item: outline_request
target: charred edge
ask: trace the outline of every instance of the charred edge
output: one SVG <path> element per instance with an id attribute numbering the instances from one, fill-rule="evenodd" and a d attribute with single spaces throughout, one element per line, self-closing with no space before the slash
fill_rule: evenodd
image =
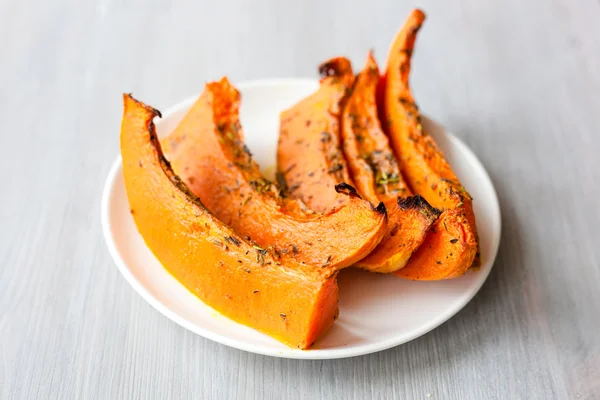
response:
<path id="1" fill-rule="evenodd" d="M 385 206 L 383 202 L 380 202 L 375 208 L 374 206 L 374 211 L 375 211 L 381 215 L 385 216 L 386 214 L 387 216 L 387 211 Z"/>
<path id="2" fill-rule="evenodd" d="M 335 58 L 322 64 L 318 66 L 319 73 L 322 78 L 332 77 L 335 76 L 340 77 L 350 72 L 351 68 L 349 60 L 342 58 Z"/>
<path id="3" fill-rule="evenodd" d="M 337 193 L 345 194 L 349 196 L 350 197 L 355 197 L 361 199 L 361 196 L 359 195 L 354 187 L 344 182 L 335 185 L 335 189 Z"/>
<path id="4" fill-rule="evenodd" d="M 397 203 L 400 208 L 404 210 L 415 209 L 419 210 L 423 210 L 426 214 L 435 216 L 437 218 L 442 212 L 436 208 L 432 207 L 421 195 L 417 194 L 416 195 L 405 197 L 397 197 Z"/>
<path id="5" fill-rule="evenodd" d="M 206 212 L 210 212 L 208 210 L 201 201 L 199 197 L 197 197 L 181 179 L 178 175 L 176 175 L 172 169 L 170 162 L 166 159 L 162 152 L 158 139 L 155 132 L 154 124 L 150 122 L 149 129 L 151 143 L 157 153 L 157 157 L 162 170 L 175 187 L 185 195 L 189 201 L 197 206 Z"/>
<path id="6" fill-rule="evenodd" d="M 162 119 L 162 113 L 158 110 L 150 106 L 149 106 L 133 97 L 132 93 L 125 93 L 124 95 L 145 109 L 149 111 L 156 116 L 157 116 Z"/>

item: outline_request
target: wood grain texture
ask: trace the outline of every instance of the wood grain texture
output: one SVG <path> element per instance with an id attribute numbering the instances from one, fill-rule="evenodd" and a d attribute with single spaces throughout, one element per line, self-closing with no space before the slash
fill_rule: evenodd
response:
<path id="1" fill-rule="evenodd" d="M 158 0 L 78 2 L 65 0 L 46 2 L 0 0 L 0 37 L 4 37 L 0 68 L 0 133 L 4 147 L 0 172 L 0 399 L 115 399 L 120 398 L 297 399 L 591 399 L 600 398 L 600 202 L 600 2 L 592 0 L 419 1 L 429 16 L 416 49 L 413 84 L 421 109 L 451 129 L 475 151 L 487 168 L 499 193 L 503 215 L 503 235 L 497 262 L 484 288 L 463 311 L 433 332 L 392 350 L 352 359 L 312 362 L 269 358 L 231 349 L 196 336 L 171 322 L 147 305 L 117 272 L 102 239 L 99 218 L 101 190 L 111 162 L 117 154 L 122 92 L 132 92 L 161 110 L 202 89 L 203 82 L 227 74 L 235 81 L 276 76 L 315 76 L 317 63 L 335 54 L 349 56 L 358 66 L 372 47 L 382 63 L 389 41 L 413 4 L 398 1 L 346 2 L 221 1 L 183 4 Z"/>

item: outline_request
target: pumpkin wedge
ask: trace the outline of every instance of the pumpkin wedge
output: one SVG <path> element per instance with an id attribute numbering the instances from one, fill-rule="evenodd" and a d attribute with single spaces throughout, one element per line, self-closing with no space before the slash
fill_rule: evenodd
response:
<path id="1" fill-rule="evenodd" d="M 417 33 L 426 17 L 421 10 L 413 10 L 392 43 L 388 57 L 386 71 L 380 82 L 380 110 L 383 114 L 381 120 L 386 122 L 389 139 L 401 165 L 401 171 L 409 186 L 414 192 L 420 194 L 433 206 L 443 211 L 426 242 L 411 259 L 406 267 L 398 272 L 399 276 L 411 279 L 428 280 L 448 279 L 462 275 L 472 265 L 478 251 L 477 233 L 471 198 L 461 184 L 432 137 L 426 134 L 420 121 L 420 116 L 409 86 L 409 79 L 411 58 Z"/>
<path id="2" fill-rule="evenodd" d="M 339 121 L 344 102 L 351 89 L 354 79 L 351 65 L 349 59 L 339 57 L 330 60 L 318 67 L 322 78 L 320 87 L 317 91 L 281 114 L 280 123 L 280 133 L 277 154 L 277 168 L 284 181 L 291 196 L 300 199 L 312 210 L 322 213 L 344 204 L 349 198 L 334 191 L 335 185 L 341 182 L 352 184 L 340 144 Z"/>
<path id="3" fill-rule="evenodd" d="M 201 300 L 229 318 L 263 332 L 293 347 L 307 348 L 325 331 L 330 327 L 337 315 L 338 290 L 336 280 L 336 271 L 330 267 L 316 267 L 300 264 L 288 255 L 276 255 L 271 251 L 262 249 L 233 230 L 211 214 L 173 171 L 163 155 L 154 129 L 153 118 L 161 115 L 158 111 L 137 101 L 128 95 L 124 95 L 124 112 L 121 129 L 121 149 L 125 186 L 132 214 L 138 229 L 148 246 L 167 270 Z"/>
<path id="4" fill-rule="evenodd" d="M 302 211 L 306 206 L 282 195 L 282 190 L 274 183 L 265 178 L 242 140 L 243 135 L 239 119 L 240 93 L 224 78 L 218 82 L 208 83 L 204 91 L 180 124 L 163 142 L 167 156 L 175 171 L 184 181 L 190 189 L 214 215 L 241 235 L 249 237 L 262 248 L 270 248 L 278 254 L 288 254 L 297 261 L 318 267 L 326 266 L 338 269 L 351 265 L 368 254 L 381 240 L 385 233 L 387 216 L 384 205 L 374 209 L 369 202 L 361 200 L 352 189 L 348 193 L 343 186 L 338 186 L 339 196 L 348 199 L 344 206 L 323 215 Z"/>
<path id="5" fill-rule="evenodd" d="M 379 79 L 379 70 L 373 56 L 369 53 L 365 66 L 356 79 L 351 93 L 343 109 L 341 121 L 342 127 L 341 131 L 342 145 L 352 178 L 359 193 L 371 203 L 383 202 L 388 210 L 388 232 L 378 247 L 366 257 L 354 265 L 373 272 L 387 273 L 396 271 L 404 267 L 411 256 L 424 241 L 431 225 L 436 221 L 441 211 L 432 207 L 419 195 L 412 196 L 400 172 L 400 167 L 390 147 L 388 139 L 381 129 L 378 116 L 376 100 L 376 91 Z"/>

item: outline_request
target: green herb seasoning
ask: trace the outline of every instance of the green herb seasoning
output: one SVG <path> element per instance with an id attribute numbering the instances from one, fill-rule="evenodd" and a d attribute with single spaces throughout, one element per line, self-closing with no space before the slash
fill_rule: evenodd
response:
<path id="1" fill-rule="evenodd" d="M 226 236 L 225 239 L 226 241 L 239 247 L 241 244 L 241 242 L 236 238 L 232 236 Z"/>

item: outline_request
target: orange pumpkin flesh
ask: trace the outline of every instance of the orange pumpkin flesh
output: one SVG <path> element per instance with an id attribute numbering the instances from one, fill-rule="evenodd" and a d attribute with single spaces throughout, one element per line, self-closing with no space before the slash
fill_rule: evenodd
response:
<path id="1" fill-rule="evenodd" d="M 315 267 L 301 264 L 286 254 L 275 255 L 273 251 L 257 249 L 254 243 L 244 238 L 211 214 L 173 171 L 163 155 L 154 128 L 153 119 L 161 113 L 135 100 L 130 95 L 124 95 L 124 112 L 121 129 L 121 149 L 125 186 L 133 217 L 140 233 L 151 250 L 168 271 L 200 299 L 227 317 L 263 332 L 293 347 L 308 348 L 333 322 L 337 314 L 338 291 L 335 270 L 331 267 Z"/>
<path id="2" fill-rule="evenodd" d="M 410 188 L 421 195 L 433 206 L 444 211 L 423 244 L 411 258 L 406 267 L 397 272 L 398 276 L 411 279 L 432 280 L 453 278 L 462 275 L 472 265 L 478 251 L 477 233 L 471 198 L 459 181 L 433 139 L 424 132 L 420 120 L 418 110 L 409 87 L 410 62 L 416 36 L 426 16 L 419 10 L 413 10 L 406 22 L 396 36 L 390 49 L 385 73 L 380 82 L 380 110 L 383 114 L 381 120 L 386 122 L 388 136 L 396 155 L 400 161 L 402 173 Z"/>
<path id="3" fill-rule="evenodd" d="M 375 209 L 367 202 L 355 196 L 337 192 L 332 188 L 334 194 L 346 200 L 344 205 L 323 215 L 302 211 L 306 206 L 299 202 L 284 197 L 277 185 L 264 178 L 242 139 L 243 135 L 238 116 L 240 97 L 239 93 L 225 78 L 220 81 L 207 84 L 205 90 L 173 133 L 163 140 L 165 151 L 175 171 L 213 214 L 241 235 L 249 237 L 263 248 L 271 248 L 277 254 L 287 255 L 297 261 L 310 265 L 338 269 L 351 265 L 371 252 L 381 240 L 386 230 L 386 213 L 383 206 Z M 338 187 L 339 192 L 343 192 L 343 187 Z"/>
<path id="4" fill-rule="evenodd" d="M 290 196 L 300 199 L 312 210 L 322 213 L 342 205 L 347 201 L 347 197 L 339 194 L 334 190 L 335 185 L 341 182 L 352 184 L 340 144 L 339 120 L 345 100 L 352 86 L 354 78 L 350 62 L 344 58 L 335 58 L 319 66 L 322 77 L 320 88 L 314 93 L 282 113 L 280 120 L 280 133 L 277 154 L 277 167 L 287 186 Z"/>
<path id="5" fill-rule="evenodd" d="M 402 177 L 398 163 L 381 128 L 377 113 L 376 90 L 379 79 L 379 71 L 373 56 L 369 54 L 366 65 L 356 79 L 352 91 L 344 107 L 341 120 L 342 125 L 341 134 L 344 151 L 352 178 L 359 193 L 372 203 L 383 202 L 388 210 L 388 231 L 379 246 L 365 258 L 355 264 L 359 267 L 374 272 L 388 273 L 396 271 L 404 267 L 411 256 L 423 242 L 429 229 L 441 213 L 432 207 L 419 195 L 413 196 Z"/>

